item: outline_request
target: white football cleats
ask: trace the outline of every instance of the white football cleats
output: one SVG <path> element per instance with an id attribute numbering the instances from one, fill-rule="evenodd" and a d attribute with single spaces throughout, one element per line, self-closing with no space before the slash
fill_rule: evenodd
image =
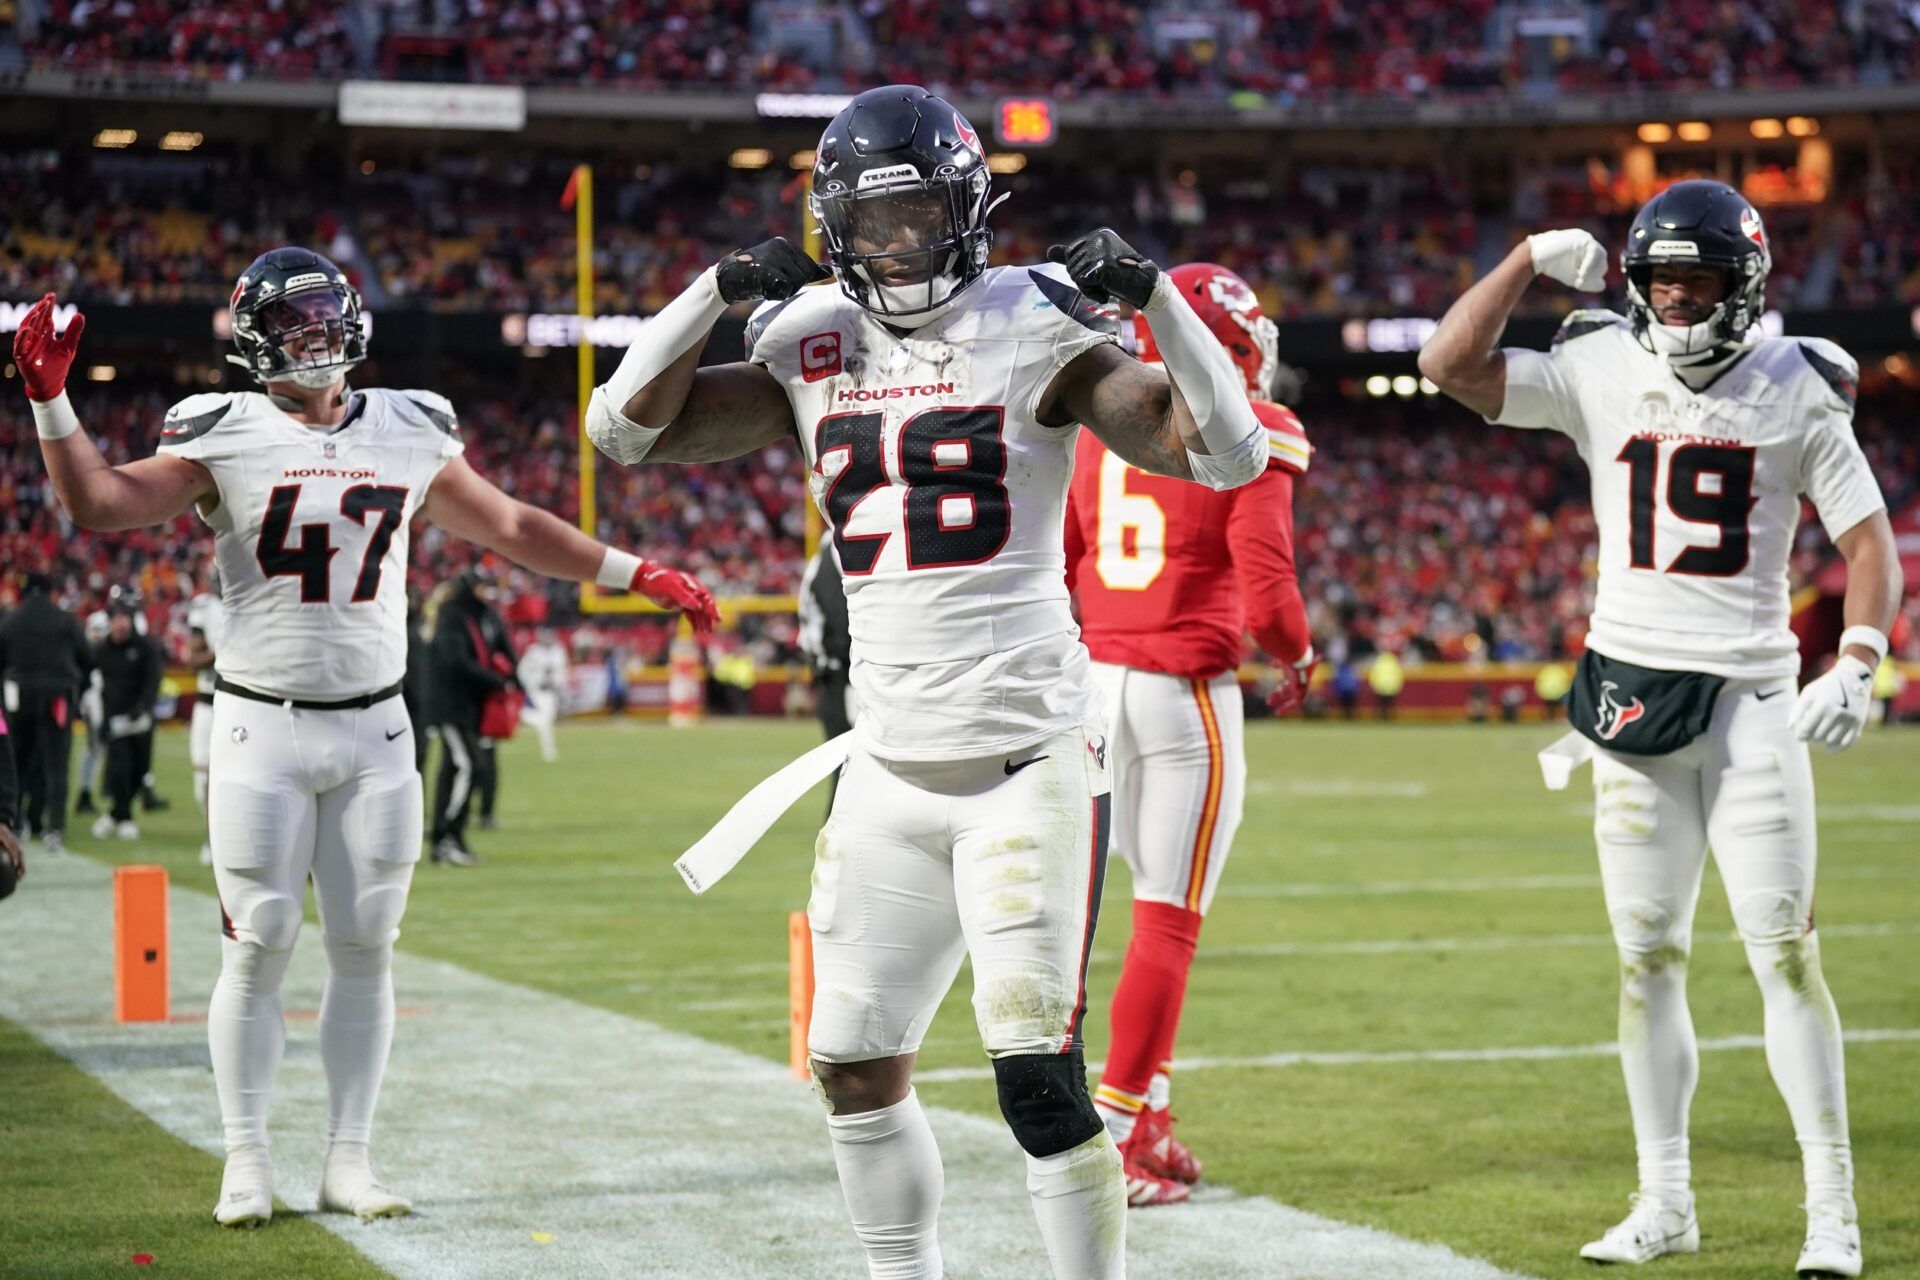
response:
<path id="1" fill-rule="evenodd" d="M 1697 1253 L 1699 1249 L 1699 1231 L 1691 1193 L 1682 1202 L 1671 1202 L 1656 1195 L 1636 1194 L 1630 1198 L 1633 1208 L 1627 1217 L 1597 1240 L 1587 1244 L 1580 1251 L 1581 1257 L 1594 1262 L 1639 1264 L 1669 1254 Z"/>
<path id="2" fill-rule="evenodd" d="M 265 1146 L 251 1145 L 238 1148 L 228 1155 L 223 1174 L 219 1200 L 214 1211 L 214 1220 L 221 1226 L 240 1228 L 257 1228 L 271 1220 L 273 1203 L 271 1160 Z"/>
<path id="3" fill-rule="evenodd" d="M 1836 1210 L 1810 1210 L 1806 1240 L 1796 1266 L 1798 1277 L 1859 1277 L 1862 1271 L 1862 1251 L 1858 1225 Z"/>

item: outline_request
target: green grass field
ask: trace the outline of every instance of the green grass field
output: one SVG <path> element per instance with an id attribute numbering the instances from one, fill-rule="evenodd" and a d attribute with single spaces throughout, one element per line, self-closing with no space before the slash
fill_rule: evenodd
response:
<path id="1" fill-rule="evenodd" d="M 1189 1070 L 1175 1086 L 1183 1133 L 1219 1183 L 1323 1214 L 1433 1241 L 1542 1278 L 1591 1274 L 1575 1250 L 1624 1212 L 1635 1171 L 1623 1086 L 1611 1055 L 1434 1060 L 1429 1051 L 1592 1046 L 1614 1038 L 1615 979 L 1581 789 L 1546 793 L 1531 756 L 1558 728 L 1262 724 L 1251 726 L 1248 813 L 1203 940 L 1181 1036 L 1185 1056 L 1242 1061 Z M 696 901 L 669 865 L 742 791 L 816 740 L 809 724 L 741 721 L 676 732 L 651 724 L 595 722 L 564 731 L 559 765 L 542 765 L 528 740 L 506 746 L 500 831 L 473 836 L 487 865 L 467 872 L 421 865 L 401 947 L 785 1061 L 785 913 L 803 906 L 821 798 L 804 801 L 729 880 Z M 0 1069 L 10 1086 L 0 1130 L 13 1197 L 0 1217 L 0 1276 L 116 1275 L 127 1259 L 91 1244 L 147 1237 L 166 1244 L 154 1273 L 230 1275 L 231 1241 L 205 1222 L 216 1162 L 154 1128 L 17 1030 L 0 1028 Z M 1848 756 L 1819 760 L 1823 850 L 1819 905 L 1826 970 L 1849 1031 L 1920 1029 L 1920 867 L 1911 856 L 1920 828 L 1920 735 L 1874 732 Z M 1704 1051 L 1692 1133 L 1704 1252 L 1658 1263 L 1657 1275 L 1698 1280 L 1790 1275 L 1802 1228 L 1798 1157 L 1785 1112 L 1755 1047 Z M 1920 1039 L 1852 1042 L 1847 1064 L 1869 1274 L 1920 1276 Z M 1759 1034 L 1761 1009 L 1715 876 L 1708 872 L 1692 968 L 1692 1005 L 1702 1042 Z M 206 888 L 180 733 L 165 734 L 159 751 L 162 788 L 176 800 L 137 847 L 73 841 L 86 856 L 166 863 L 179 883 Z M 332 1278 L 378 1273 L 312 1224 L 296 1221 L 249 1243 L 259 1274 Z M 1105 1007 L 1127 932 L 1129 879 L 1116 862 L 1095 957 L 1091 1057 L 1104 1047 Z M 981 1066 L 963 974 L 921 1058 L 928 1069 Z M 923 1086 L 928 1101 L 993 1116 L 991 1083 L 971 1078 Z M 1245 1063 L 1286 1053 L 1405 1054 L 1386 1061 Z M 32 910 L 33 878 L 0 912 Z"/>

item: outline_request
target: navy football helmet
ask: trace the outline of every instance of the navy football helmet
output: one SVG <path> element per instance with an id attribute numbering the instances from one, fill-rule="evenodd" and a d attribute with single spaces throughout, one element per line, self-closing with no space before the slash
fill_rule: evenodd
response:
<path id="1" fill-rule="evenodd" d="M 869 311 L 887 320 L 921 320 L 946 305 L 985 271 L 992 236 L 985 223 L 992 207 L 991 180 L 978 133 L 952 105 L 915 85 L 890 85 L 860 93 L 827 125 L 816 150 L 810 206 L 826 237 L 829 261 L 844 293 Z"/>
<path id="2" fill-rule="evenodd" d="M 341 269 L 325 257 L 305 248 L 283 247 L 266 252 L 250 264 L 237 282 L 230 305 L 234 341 L 241 355 L 229 359 L 247 368 L 261 384 L 285 379 L 310 388 L 326 387 L 368 356 L 362 298 Z"/>
<path id="3" fill-rule="evenodd" d="M 1712 180 L 1687 180 L 1672 185 L 1644 205 L 1635 217 L 1621 261 L 1627 282 L 1629 317 L 1636 337 L 1651 350 L 1650 327 L 1659 323 L 1650 302 L 1653 271 L 1659 264 L 1698 265 L 1723 269 L 1727 284 L 1722 302 L 1695 329 L 1704 327 L 1707 344 L 1713 347 L 1742 340 L 1760 320 L 1764 307 L 1764 290 L 1772 259 L 1761 217 L 1745 197 L 1728 185 Z"/>

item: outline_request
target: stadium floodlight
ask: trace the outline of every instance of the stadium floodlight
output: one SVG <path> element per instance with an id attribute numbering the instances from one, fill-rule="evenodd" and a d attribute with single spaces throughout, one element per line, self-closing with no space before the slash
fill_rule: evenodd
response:
<path id="1" fill-rule="evenodd" d="M 756 170 L 765 168 L 772 162 L 772 154 L 768 149 L 760 147 L 745 147 L 736 149 L 729 154 L 728 163 L 731 168 L 745 170 Z"/>
<path id="2" fill-rule="evenodd" d="M 103 383 L 113 381 L 117 375 L 117 370 L 115 366 L 107 364 L 99 364 L 88 367 L 87 376 L 89 381 Z"/>
<path id="3" fill-rule="evenodd" d="M 1439 394 L 1439 387 L 1430 379 L 1423 376 L 1419 380 L 1419 388 L 1422 394 L 1431 396 Z"/>
<path id="4" fill-rule="evenodd" d="M 1640 125 L 1637 131 L 1638 138 L 1643 142 L 1652 144 L 1663 143 L 1671 140 L 1673 133 L 1671 126 L 1658 122 L 1648 122 Z"/>
<path id="5" fill-rule="evenodd" d="M 812 149 L 807 149 L 794 152 L 789 159 L 789 168 L 800 171 L 809 171 L 813 168 L 816 158 L 816 152 Z"/>
<path id="6" fill-rule="evenodd" d="M 1365 388 L 1369 395 L 1378 398 L 1390 394 L 1392 389 L 1392 380 L 1385 375 L 1372 375 L 1366 379 Z"/>
<path id="7" fill-rule="evenodd" d="M 160 148 L 165 151 L 183 152 L 195 150 L 204 142 L 204 136 L 200 131 L 168 131 L 161 139 Z"/>
<path id="8" fill-rule="evenodd" d="M 124 128 L 103 128 L 96 133 L 93 140 L 93 146 L 102 149 L 123 149 L 131 146 L 139 138 L 136 130 Z"/>
<path id="9" fill-rule="evenodd" d="M 1709 140 L 1712 135 L 1712 128 L 1707 122 L 1699 121 L 1680 122 L 1676 130 L 1678 136 L 1681 140 L 1689 142 L 1701 142 Z"/>
<path id="10" fill-rule="evenodd" d="M 1392 380 L 1392 389 L 1394 393 L 1403 398 L 1412 397 L 1418 390 L 1418 379 L 1411 375 L 1396 375 Z"/>
<path id="11" fill-rule="evenodd" d="M 1820 125 L 1817 119 L 1803 116 L 1794 116 L 1786 118 L 1785 125 L 1786 131 L 1794 137 L 1809 137 L 1817 135 L 1820 131 Z"/>
<path id="12" fill-rule="evenodd" d="M 1028 160 L 1024 154 L 1013 152 L 996 152 L 987 154 L 986 161 L 990 172 L 1003 175 L 1019 173 L 1027 166 Z"/>
<path id="13" fill-rule="evenodd" d="M 1780 138 L 1784 133 L 1784 127 L 1780 119 L 1774 118 L 1762 118 L 1751 121 L 1749 126 L 1750 132 L 1755 139 L 1768 140 Z"/>

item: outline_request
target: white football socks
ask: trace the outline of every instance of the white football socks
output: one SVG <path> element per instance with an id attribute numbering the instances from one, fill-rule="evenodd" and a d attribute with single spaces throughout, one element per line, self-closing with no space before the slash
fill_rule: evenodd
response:
<path id="1" fill-rule="evenodd" d="M 944 1174 L 934 1136 L 914 1091 L 910 1090 L 902 1101 L 878 1111 L 826 1117 L 841 1185 L 857 1236 L 866 1252 L 871 1280 L 940 1280 L 944 1273 L 937 1235 L 937 1219 L 944 1188 Z"/>
<path id="2" fill-rule="evenodd" d="M 208 1042 L 228 1150 L 266 1145 L 268 1104 L 284 1046 L 285 1030 L 280 989 L 292 951 L 276 951 L 222 937 L 222 968 L 215 986 L 208 1013 Z"/>
<path id="3" fill-rule="evenodd" d="M 1802 1152 L 1809 1207 L 1833 1208 L 1848 1222 L 1854 1218 L 1853 1175 L 1846 1096 L 1843 1043 L 1837 1009 L 1824 979 L 1816 933 L 1811 933 L 1787 943 L 1747 944 L 1748 958 L 1763 995 L 1766 1057 L 1773 1079 L 1787 1105 Z"/>
<path id="4" fill-rule="evenodd" d="M 1686 996 L 1687 959 L 1682 945 L 1651 952 L 1622 951 L 1618 1029 L 1622 1064 L 1635 1131 L 1641 1191 L 1670 1202 L 1684 1199 L 1690 1188 L 1690 1163 L 1687 1130 L 1690 1104 L 1698 1076 L 1698 1048 Z"/>
<path id="5" fill-rule="evenodd" d="M 1124 1280 L 1127 1202 L 1121 1157 L 1110 1134 L 1104 1129 L 1086 1142 L 1050 1158 L 1027 1155 L 1029 1192 L 1055 1280 Z"/>
<path id="6" fill-rule="evenodd" d="M 392 943 L 372 947 L 358 946 L 329 936 L 325 939 L 329 970 L 319 1017 L 319 1047 L 329 1090 L 328 1136 L 330 1143 L 369 1143 L 373 1118 L 393 1036 L 394 1002 L 391 974 Z"/>

